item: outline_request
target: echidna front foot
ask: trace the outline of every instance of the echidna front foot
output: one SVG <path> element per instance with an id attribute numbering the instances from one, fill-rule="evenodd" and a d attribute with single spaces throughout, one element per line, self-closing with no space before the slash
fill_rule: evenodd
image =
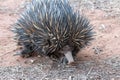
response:
<path id="1" fill-rule="evenodd" d="M 27 58 L 32 56 L 31 51 L 31 50 L 25 48 L 25 49 L 20 50 L 22 51 L 18 51 L 13 55 L 16 56 L 18 55 L 24 58 Z"/>
<path id="2" fill-rule="evenodd" d="M 65 65 L 69 62 L 68 61 L 66 57 L 62 57 L 60 60 L 60 63 Z"/>
<path id="3" fill-rule="evenodd" d="M 25 49 L 21 51 L 21 55 L 20 56 L 24 58 L 28 58 L 32 56 L 31 51 L 29 49 Z"/>
<path id="4" fill-rule="evenodd" d="M 76 62 L 72 61 L 74 62 L 68 62 L 68 59 L 66 57 L 62 57 L 60 61 L 61 64 L 66 65 L 76 66 Z"/>

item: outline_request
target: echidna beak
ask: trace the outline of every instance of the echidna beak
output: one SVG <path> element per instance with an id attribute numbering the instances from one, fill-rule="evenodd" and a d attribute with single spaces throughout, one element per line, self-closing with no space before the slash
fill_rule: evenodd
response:
<path id="1" fill-rule="evenodd" d="M 62 52 L 65 56 L 68 62 L 68 64 L 74 63 L 74 61 L 72 53 L 72 48 L 68 45 L 67 45 L 63 47 L 61 51 L 61 54 Z"/>
<path id="2" fill-rule="evenodd" d="M 65 53 L 65 57 L 67 58 L 68 62 L 68 64 L 70 64 L 74 62 L 73 55 L 72 57 L 72 52 L 71 51 L 67 51 L 69 52 Z"/>

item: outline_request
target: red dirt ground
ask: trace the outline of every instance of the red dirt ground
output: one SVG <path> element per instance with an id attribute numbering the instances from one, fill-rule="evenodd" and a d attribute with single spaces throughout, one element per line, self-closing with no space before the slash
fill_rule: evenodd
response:
<path id="1" fill-rule="evenodd" d="M 87 17 L 91 20 L 91 24 L 95 25 L 94 26 L 94 30 L 96 33 L 95 39 L 96 40 L 92 41 L 92 44 L 81 51 L 79 52 L 78 57 L 81 60 L 92 60 L 90 59 L 99 60 L 106 59 L 111 57 L 120 56 L 120 23 L 120 19 L 119 17 L 111 16 L 107 16 L 107 13 L 101 10 L 96 10 L 92 11 L 84 11 Z M 24 65 L 29 65 L 24 62 L 31 60 L 32 59 L 34 59 L 33 60 L 37 58 L 33 58 L 24 59 L 18 56 L 13 56 L 17 48 L 15 41 L 13 39 L 13 33 L 9 30 L 13 27 L 10 25 L 14 24 L 18 17 L 18 14 L 16 14 L 18 8 L 18 11 L 20 6 L 24 1 L 25 0 L 0 0 L 0 66 L 7 66 Z M 97 50 L 101 49 L 100 50 L 102 51 L 97 51 Z M 95 54 L 95 52 L 99 53 L 97 54 Z M 96 49 L 93 49 L 94 48 Z"/>

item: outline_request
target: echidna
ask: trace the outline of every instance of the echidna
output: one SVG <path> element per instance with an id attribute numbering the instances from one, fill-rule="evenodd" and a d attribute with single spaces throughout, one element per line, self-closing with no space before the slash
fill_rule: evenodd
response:
<path id="1" fill-rule="evenodd" d="M 93 38 L 93 34 L 92 27 L 88 19 L 77 12 L 74 11 L 70 5 L 68 0 L 32 0 L 29 5 L 28 4 L 25 10 L 15 24 L 13 32 L 16 33 L 15 39 L 18 43 L 18 46 L 22 46 L 22 49 L 20 54 L 24 57 L 27 55 L 28 56 L 32 56 L 32 53 L 36 53 L 40 55 L 43 55 L 54 58 L 58 60 L 60 60 L 61 57 L 66 57 L 66 58 L 69 64 L 70 63 L 74 62 L 73 56 L 74 57 L 75 57 L 77 52 L 82 48 L 88 44 Z"/>

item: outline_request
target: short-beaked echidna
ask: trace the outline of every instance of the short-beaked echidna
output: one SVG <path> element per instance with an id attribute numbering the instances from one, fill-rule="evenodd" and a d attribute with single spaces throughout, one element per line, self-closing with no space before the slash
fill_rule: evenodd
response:
<path id="1" fill-rule="evenodd" d="M 62 56 L 67 57 L 68 63 L 70 63 L 74 61 L 73 57 L 75 56 L 78 51 L 89 43 L 93 38 L 93 33 L 91 24 L 90 24 L 88 19 L 73 10 L 70 5 L 68 0 L 32 0 L 29 5 L 28 4 L 25 10 L 15 24 L 13 32 L 16 33 L 15 39 L 18 43 L 18 46 L 22 46 L 21 55 L 24 56 L 29 55 L 30 57 L 32 53 L 36 53 L 41 55 L 45 55 L 59 60 Z M 67 54 L 71 54 L 71 56 L 69 55 Z"/>

